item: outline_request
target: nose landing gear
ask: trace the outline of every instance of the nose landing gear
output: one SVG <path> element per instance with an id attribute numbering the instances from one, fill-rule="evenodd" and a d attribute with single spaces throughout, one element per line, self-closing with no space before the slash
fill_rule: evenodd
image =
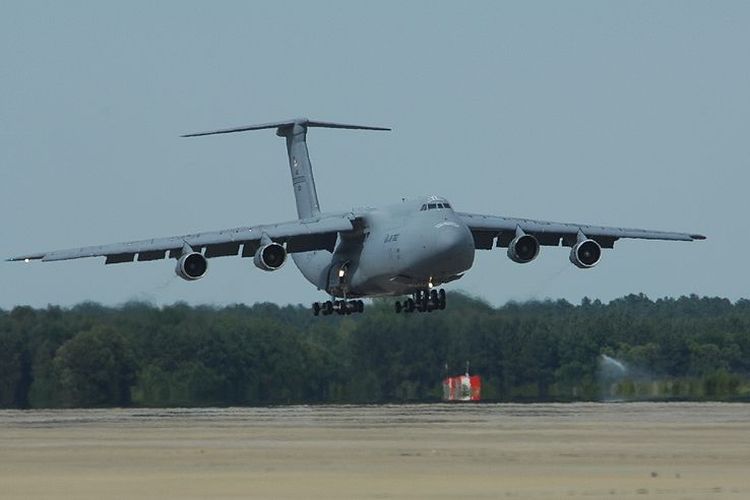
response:
<path id="1" fill-rule="evenodd" d="M 409 298 L 403 301 L 397 301 L 395 304 L 395 313 L 427 312 L 431 312 L 435 310 L 443 310 L 446 306 L 446 294 L 444 289 L 437 290 L 431 289 L 429 290 L 420 290 L 416 292 Z"/>
<path id="2" fill-rule="evenodd" d="M 336 313 L 340 315 L 348 315 L 354 313 L 362 313 L 364 310 L 364 304 L 362 300 L 338 300 L 330 301 L 320 303 L 318 302 L 313 303 L 312 308 L 314 316 L 318 316 L 320 315 L 327 316 Z"/>
<path id="3" fill-rule="evenodd" d="M 321 315 L 326 316 L 336 313 L 340 315 L 348 315 L 354 313 L 362 313 L 364 310 L 364 304 L 362 300 L 347 300 L 346 298 L 350 291 L 349 286 L 351 261 L 341 261 L 330 266 L 328 273 L 328 287 L 326 290 L 332 297 L 337 296 L 343 296 L 344 300 L 330 300 L 322 303 L 316 302 L 312 304 L 312 309 L 315 316 Z"/>

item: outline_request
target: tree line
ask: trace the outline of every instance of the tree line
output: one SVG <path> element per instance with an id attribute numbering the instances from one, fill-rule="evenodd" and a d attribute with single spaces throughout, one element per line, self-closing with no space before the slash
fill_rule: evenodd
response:
<path id="1" fill-rule="evenodd" d="M 23 306 L 0 312 L 0 408 L 147 406 L 249 405 L 300 403 L 362 403 L 440 400 L 442 378 L 462 373 L 467 360 L 483 381 L 483 399 L 494 401 L 552 401 L 622 399 L 750 400 L 750 301 L 692 296 L 652 300 L 643 295 L 629 295 L 606 304 L 586 299 L 575 305 L 563 300 L 514 303 L 495 308 L 476 298 L 453 293 L 446 311 L 407 315 L 393 314 L 391 301 L 375 301 L 363 315 L 314 318 L 307 307 L 264 304 L 218 307 L 178 305 L 159 307 L 138 302 L 111 308 L 88 302 L 68 309 L 51 306 L 41 310 Z M 602 354 L 620 361 L 626 369 L 606 370 Z"/>

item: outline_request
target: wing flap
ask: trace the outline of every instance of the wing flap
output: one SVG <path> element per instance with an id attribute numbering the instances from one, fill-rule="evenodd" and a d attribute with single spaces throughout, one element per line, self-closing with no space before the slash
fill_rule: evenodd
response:
<path id="1" fill-rule="evenodd" d="M 224 243 L 209 245 L 206 248 L 204 255 L 206 258 L 210 258 L 224 256 L 235 256 L 239 253 L 241 242 L 227 242 L 229 243 Z"/>
<path id="2" fill-rule="evenodd" d="M 166 250 L 158 250 L 154 251 L 149 251 L 139 252 L 137 260 L 140 262 L 145 261 L 150 261 L 164 259 L 165 257 Z"/>
<path id="3" fill-rule="evenodd" d="M 251 241 L 247 242 L 243 245 L 243 249 L 241 255 L 241 257 L 245 258 L 254 256 L 260 246 L 260 240 L 256 241 Z"/>
<path id="4" fill-rule="evenodd" d="M 497 235 L 497 231 L 478 230 L 474 231 L 473 229 L 472 233 L 474 240 L 475 248 L 489 250 L 493 248 L 493 241 Z M 498 246 L 502 246 L 498 242 Z"/>
<path id="5" fill-rule="evenodd" d="M 122 254 L 114 254 L 106 256 L 105 264 L 113 264 L 120 263 L 133 262 L 136 254 L 134 253 L 124 253 Z"/>
<path id="6" fill-rule="evenodd" d="M 302 236 L 297 236 L 290 238 L 287 242 L 287 251 L 290 253 L 297 253 L 318 250 L 326 250 L 332 252 L 335 248 L 338 236 L 338 233 L 334 232 L 330 232 L 326 233 L 321 233 Z"/>

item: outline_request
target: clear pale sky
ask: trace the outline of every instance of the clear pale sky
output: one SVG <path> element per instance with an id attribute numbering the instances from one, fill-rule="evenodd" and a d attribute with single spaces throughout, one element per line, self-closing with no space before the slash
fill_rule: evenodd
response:
<path id="1" fill-rule="evenodd" d="M 183 133 L 305 116 L 317 119 L 394 127 L 392 133 L 311 129 L 308 138 L 322 210 L 395 202 L 403 196 L 441 194 L 458 210 L 564 221 L 705 233 L 709 239 L 695 244 L 620 240 L 594 270 L 580 271 L 569 263 L 567 249 L 544 247 L 539 258 L 527 266 L 512 263 L 501 249 L 479 252 L 474 267 L 462 280 L 446 286 L 483 297 L 492 303 L 548 297 L 579 301 L 583 295 L 604 300 L 639 291 L 654 297 L 696 294 L 737 298 L 749 296 L 750 172 L 750 3 L 746 2 L 176 2 L 2 2 L 0 25 L 0 256 L 289 220 L 296 215 L 283 142 L 270 131 L 191 139 L 178 138 Z M 161 303 L 306 303 L 325 298 L 290 263 L 276 273 L 265 273 L 240 257 L 211 259 L 207 277 L 191 284 L 175 277 L 173 260 L 105 266 L 102 258 L 56 263 L 0 263 L 0 307 L 70 305 L 89 299 L 115 305 L 133 299 Z"/>

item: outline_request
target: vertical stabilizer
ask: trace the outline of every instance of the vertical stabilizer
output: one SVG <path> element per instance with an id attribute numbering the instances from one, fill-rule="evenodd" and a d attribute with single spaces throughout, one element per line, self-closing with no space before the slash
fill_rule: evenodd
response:
<path id="1" fill-rule="evenodd" d="M 184 135 L 181 137 L 190 137 L 229 133 L 263 129 L 276 128 L 278 136 L 285 137 L 298 215 L 299 219 L 304 219 L 316 216 L 320 213 L 320 209 L 306 142 L 306 135 L 308 127 L 350 129 L 388 131 L 390 128 L 375 127 L 328 122 L 314 121 L 302 118 L 292 120 L 240 127 Z"/>
<path id="2" fill-rule="evenodd" d="M 307 125 L 301 122 L 296 122 L 291 125 L 279 127 L 277 131 L 277 135 L 285 137 L 289 163 L 298 216 L 301 219 L 313 217 L 321 213 L 306 141 Z"/>

